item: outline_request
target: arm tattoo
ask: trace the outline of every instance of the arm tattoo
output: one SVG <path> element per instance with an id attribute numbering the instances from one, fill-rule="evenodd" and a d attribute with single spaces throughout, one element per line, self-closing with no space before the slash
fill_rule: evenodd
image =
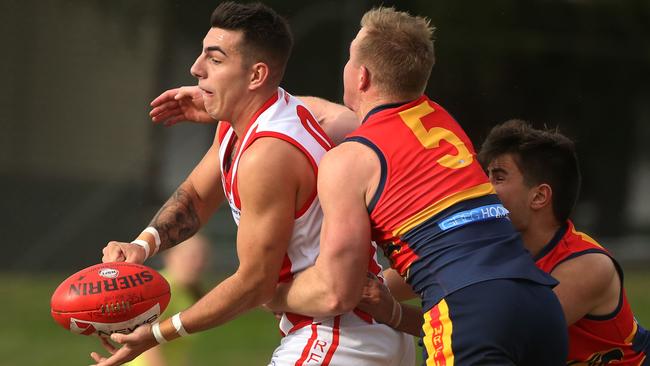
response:
<path id="1" fill-rule="evenodd" d="M 191 193 L 186 191 L 181 185 L 155 215 L 149 226 L 152 226 L 158 230 L 161 241 L 161 250 L 168 249 L 180 243 L 194 235 L 199 229 L 201 224 L 195 208 L 193 198 Z"/>

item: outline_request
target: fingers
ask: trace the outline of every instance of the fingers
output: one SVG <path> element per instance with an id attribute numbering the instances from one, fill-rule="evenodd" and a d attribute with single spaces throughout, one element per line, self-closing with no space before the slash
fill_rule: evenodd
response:
<path id="1" fill-rule="evenodd" d="M 151 332 L 151 326 L 147 325 L 143 325 L 135 329 L 133 333 L 128 334 L 114 333 L 110 336 L 110 340 L 107 338 L 101 338 L 102 345 L 111 353 L 110 357 L 106 358 L 95 352 L 90 354 L 97 364 L 93 366 L 109 366 L 120 365 L 128 361 L 132 360 L 143 352 L 157 344 Z M 117 348 L 109 341 L 112 341 L 121 344 L 123 347 Z"/>
<path id="2" fill-rule="evenodd" d="M 141 264 L 144 262 L 146 254 L 144 248 L 138 245 L 129 243 L 124 243 L 112 241 L 102 250 L 103 254 L 102 261 L 103 263 L 116 262 L 125 262 Z"/>
<path id="3" fill-rule="evenodd" d="M 125 253 L 125 257 L 124 261 L 130 263 L 142 264 L 146 258 L 146 253 L 143 247 L 135 244 L 127 244 L 129 248 L 123 247 L 123 253 Z"/>
<path id="4" fill-rule="evenodd" d="M 149 113 L 150 116 L 154 117 L 166 112 L 168 113 L 172 112 L 176 110 L 180 111 L 180 104 L 178 101 L 172 100 L 171 101 L 165 102 L 160 104 L 153 108 L 152 109 Z"/>
<path id="5" fill-rule="evenodd" d="M 116 350 L 115 346 L 113 346 L 108 339 L 104 337 L 100 337 L 100 340 L 102 345 L 109 353 L 113 354 Z"/>
<path id="6" fill-rule="evenodd" d="M 92 357 L 95 362 L 100 363 L 107 359 L 106 358 L 95 352 L 91 352 L 90 356 Z M 93 365 L 91 366 L 95 366 L 97 365 Z"/>
<path id="7" fill-rule="evenodd" d="M 107 246 L 103 248 L 102 253 L 103 253 L 102 262 L 106 263 L 109 262 L 118 262 L 125 261 L 126 259 L 121 246 L 119 242 L 111 241 L 113 242 L 109 242 Z"/>
<path id="8" fill-rule="evenodd" d="M 185 119 L 185 117 L 180 109 L 175 109 L 175 110 L 162 113 L 151 118 L 154 123 L 159 123 L 163 122 L 164 125 L 168 124 L 172 120 L 178 121 L 181 120 Z"/>
<path id="9" fill-rule="evenodd" d="M 163 122 L 171 117 L 182 116 L 183 112 L 179 105 L 168 107 L 158 107 L 152 110 L 149 114 L 152 121 L 156 123 Z"/>
<path id="10" fill-rule="evenodd" d="M 173 100 L 177 93 L 179 92 L 180 88 L 176 88 L 165 91 L 153 100 L 150 104 L 150 106 L 155 107 L 156 107 L 168 101 Z"/>
<path id="11" fill-rule="evenodd" d="M 102 357 L 102 356 L 94 352 L 91 353 L 91 357 L 98 363 L 92 366 L 114 366 L 123 364 L 123 363 L 133 359 L 137 354 L 133 355 L 132 352 L 124 347 L 122 347 L 115 353 L 109 358 Z"/>
<path id="12" fill-rule="evenodd" d="M 112 341 L 113 341 L 120 344 L 124 344 L 126 335 L 117 333 L 113 333 L 110 337 Z"/>
<path id="13" fill-rule="evenodd" d="M 126 257 L 122 254 L 120 253 L 119 255 L 115 256 L 108 256 L 104 255 L 102 258 L 102 262 L 104 263 L 119 262 L 124 262 L 126 261 Z"/>
<path id="14" fill-rule="evenodd" d="M 175 100 L 179 100 L 187 97 L 193 99 L 200 95 L 200 91 L 197 86 L 184 86 L 180 88 L 179 88 L 177 93 L 174 98 Z"/>

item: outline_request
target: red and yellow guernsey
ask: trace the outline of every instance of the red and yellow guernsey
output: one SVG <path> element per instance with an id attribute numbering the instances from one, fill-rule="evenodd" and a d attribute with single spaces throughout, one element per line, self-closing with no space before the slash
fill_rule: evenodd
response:
<path id="1" fill-rule="evenodd" d="M 624 365 L 629 366 L 646 365 L 650 364 L 650 360 L 645 359 L 650 347 L 650 336 L 646 330 L 639 326 L 634 317 L 623 287 L 623 273 L 621 267 L 613 258 L 608 251 L 587 235 L 576 230 L 574 225 L 571 221 L 567 221 L 554 237 L 535 258 L 537 266 L 550 274 L 559 264 L 582 255 L 592 253 L 600 253 L 611 258 L 618 272 L 621 282 L 621 292 L 618 306 L 611 314 L 599 316 L 586 315 L 568 328 L 569 332 L 569 348 L 568 365 Z"/>
<path id="2" fill-rule="evenodd" d="M 410 102 L 380 106 L 369 112 L 360 128 L 347 136 L 346 142 L 362 143 L 375 151 L 381 164 L 381 178 L 376 192 L 368 208 L 372 226 L 372 238 L 382 248 L 396 270 L 406 277 L 411 285 L 422 297 L 425 310 L 436 304 L 444 296 L 471 284 L 492 279 L 517 278 L 552 285 L 556 282 L 537 268 L 507 217 L 507 211 L 496 196 L 494 189 L 477 160 L 471 142 L 457 122 L 440 106 L 424 96 Z"/>

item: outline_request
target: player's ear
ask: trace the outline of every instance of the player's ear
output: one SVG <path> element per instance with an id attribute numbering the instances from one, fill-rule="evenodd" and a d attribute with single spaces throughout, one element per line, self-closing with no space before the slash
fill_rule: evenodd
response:
<path id="1" fill-rule="evenodd" d="M 367 91 L 367 90 L 370 86 L 370 82 L 371 76 L 369 71 L 368 68 L 363 65 L 359 66 L 358 90 L 363 91 Z"/>
<path id="2" fill-rule="evenodd" d="M 252 65 L 250 75 L 249 89 L 254 90 L 259 88 L 264 85 L 269 77 L 269 72 L 270 72 L 269 68 L 267 64 L 262 62 L 259 62 Z"/>
<path id="3" fill-rule="evenodd" d="M 534 188 L 533 197 L 531 203 L 531 208 L 536 209 L 540 209 L 547 206 L 550 206 L 552 202 L 552 194 L 553 194 L 551 186 L 549 184 L 543 183 Z"/>

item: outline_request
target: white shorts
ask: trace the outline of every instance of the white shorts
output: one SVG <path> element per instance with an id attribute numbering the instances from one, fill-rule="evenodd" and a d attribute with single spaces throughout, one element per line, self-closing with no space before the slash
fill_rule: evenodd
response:
<path id="1" fill-rule="evenodd" d="M 407 334 L 395 330 L 385 325 L 376 323 L 370 324 L 351 312 L 339 316 L 324 318 L 316 318 L 311 324 L 294 331 L 282 338 L 280 346 L 274 351 L 269 366 L 366 366 L 413 366 L 415 362 L 415 350 L 413 337 Z"/>

